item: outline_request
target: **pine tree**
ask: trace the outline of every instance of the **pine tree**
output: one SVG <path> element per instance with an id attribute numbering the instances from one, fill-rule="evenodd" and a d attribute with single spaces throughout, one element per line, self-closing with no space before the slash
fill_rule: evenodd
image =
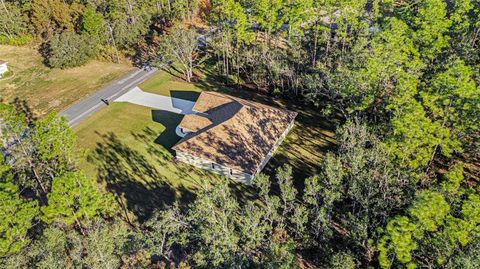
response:
<path id="1" fill-rule="evenodd" d="M 14 253 L 20 250 L 25 246 L 30 243 L 31 239 L 28 237 L 27 233 L 32 226 L 34 218 L 38 215 L 38 202 L 27 199 L 21 197 L 18 191 L 18 187 L 12 183 L 0 173 L 1 178 L 0 181 L 0 257 Z"/>
<path id="2" fill-rule="evenodd" d="M 103 17 L 104 16 L 96 11 L 94 6 L 87 6 L 83 14 L 82 19 L 82 33 L 86 34 L 91 37 L 94 38 L 103 43 L 105 37 L 106 39 L 106 23 Z"/>
<path id="3" fill-rule="evenodd" d="M 70 172 L 61 177 L 57 177 L 53 181 L 51 192 L 47 195 L 48 201 L 48 205 L 41 208 L 43 214 L 41 219 L 47 223 L 57 222 L 69 225 L 75 223 L 82 229 L 82 220 L 90 220 L 97 216 L 107 216 L 111 214 L 112 210 L 112 196 L 101 193 L 94 183 L 83 174 L 79 172 Z"/>

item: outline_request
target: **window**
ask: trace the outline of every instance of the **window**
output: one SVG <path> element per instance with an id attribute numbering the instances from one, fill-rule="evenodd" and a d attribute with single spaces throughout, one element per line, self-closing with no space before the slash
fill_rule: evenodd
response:
<path id="1" fill-rule="evenodd" d="M 211 165 L 212 170 L 213 169 L 215 169 L 215 166 L 213 162 Z"/>
<path id="2" fill-rule="evenodd" d="M 233 175 L 233 170 L 231 168 L 229 171 L 230 175 Z"/>

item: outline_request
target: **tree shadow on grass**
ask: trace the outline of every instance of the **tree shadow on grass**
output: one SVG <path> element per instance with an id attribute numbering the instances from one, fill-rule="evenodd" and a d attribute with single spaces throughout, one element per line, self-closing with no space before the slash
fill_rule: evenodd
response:
<path id="1" fill-rule="evenodd" d="M 17 112 L 25 115 L 27 120 L 28 124 L 31 124 L 38 119 L 31 107 L 26 100 L 22 99 L 18 98 L 20 97 L 15 97 L 13 101 L 9 103 L 12 105 L 16 108 Z M 2 101 L 1 99 L 0 102 Z"/>
<path id="2" fill-rule="evenodd" d="M 301 100 L 295 100 L 287 98 L 275 98 L 264 92 L 242 85 L 238 87 L 234 86 L 225 86 L 222 78 L 212 73 L 205 72 L 205 78 L 193 82 L 197 87 L 203 90 L 214 91 L 269 105 L 286 109 L 297 112 L 298 114 L 295 120 L 296 127 L 293 129 L 278 151 L 267 164 L 263 172 L 271 177 L 275 183 L 275 169 L 285 164 L 290 164 L 293 169 L 293 176 L 296 185 L 301 193 L 304 188 L 304 180 L 308 177 L 318 174 L 321 168 L 321 161 L 326 153 L 335 149 L 336 145 L 334 131 L 336 127 L 341 123 L 341 117 L 333 116 L 327 118 L 320 113 L 321 109 L 312 105 L 308 104 Z"/>
<path id="3" fill-rule="evenodd" d="M 162 69 L 162 70 L 166 72 L 172 76 L 176 78 L 181 80 L 185 80 L 185 78 L 183 72 L 178 69 L 173 65 L 169 65 L 169 66 Z"/>
<path id="4" fill-rule="evenodd" d="M 206 74 L 206 76 L 193 82 L 197 87 L 203 90 L 208 91 L 214 91 L 246 99 L 253 100 L 257 101 L 258 99 L 262 99 L 263 96 L 252 90 L 248 88 L 244 87 L 236 88 L 236 86 L 227 86 L 223 83 L 221 83 L 225 81 L 221 77 L 211 74 Z"/>
<path id="5" fill-rule="evenodd" d="M 172 153 L 167 150 L 161 150 L 161 148 L 151 145 L 146 148 L 147 152 L 153 160 L 163 166 L 167 164 L 172 158 Z M 139 142 L 148 145 L 158 139 L 158 132 L 149 127 L 145 127 L 141 132 L 131 132 L 131 135 Z M 161 145 L 166 143 L 160 143 L 156 143 Z"/>
<path id="6" fill-rule="evenodd" d="M 321 113 L 321 109 L 312 105 L 307 104 L 300 100 L 281 99 L 275 98 L 262 92 L 253 90 L 246 87 L 235 88 L 225 86 L 219 82 L 219 77 L 212 74 L 207 74 L 204 79 L 196 81 L 195 85 L 201 89 L 219 92 L 268 105 L 282 108 L 297 112 L 298 114 L 295 120 L 295 127 L 290 133 L 277 152 L 267 164 L 262 172 L 274 178 L 275 174 L 275 169 L 285 164 L 290 164 L 293 169 L 293 176 L 295 180 L 295 184 L 301 192 L 304 187 L 304 182 L 305 178 L 318 174 L 321 168 L 321 164 L 319 160 L 322 160 L 325 153 L 334 150 L 336 146 L 334 131 L 336 127 L 341 121 L 338 117 L 325 118 Z"/>
<path id="7" fill-rule="evenodd" d="M 103 140 L 97 144 L 97 146 L 93 153 L 89 156 L 88 161 L 95 164 L 98 169 L 98 177 L 100 181 L 105 183 L 108 190 L 116 194 L 122 207 L 135 214 L 138 220 L 142 222 L 149 218 L 155 209 L 161 209 L 172 204 L 177 200 L 182 201 L 188 197 L 193 197 L 191 191 L 183 187 L 173 187 L 166 177 L 160 173 L 143 154 L 129 145 L 121 141 L 114 133 L 111 132 L 104 135 L 97 133 Z M 124 216 L 130 221 L 127 214 Z"/>
<path id="8" fill-rule="evenodd" d="M 245 204 L 249 201 L 253 201 L 259 198 L 257 189 L 256 188 L 253 184 L 251 185 L 247 185 L 243 183 L 233 181 L 233 180 L 226 179 L 224 180 L 229 180 L 229 184 L 228 184 L 231 191 L 236 198 L 239 203 L 241 204 Z"/>
<path id="9" fill-rule="evenodd" d="M 320 121 L 310 123 L 307 128 L 301 125 L 303 124 L 297 121 L 296 125 L 264 168 L 263 172 L 273 178 L 275 178 L 277 168 L 287 164 L 292 167 L 292 176 L 294 180 L 294 184 L 302 195 L 305 185 L 305 179 L 319 174 L 321 170 L 321 162 L 324 158 L 326 153 L 334 151 L 337 146 L 333 131 L 329 132 L 333 126 L 324 127 L 327 123 Z"/>

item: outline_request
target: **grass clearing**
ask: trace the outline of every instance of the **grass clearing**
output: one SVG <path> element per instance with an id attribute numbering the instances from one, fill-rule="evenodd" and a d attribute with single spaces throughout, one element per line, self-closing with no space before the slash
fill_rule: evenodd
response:
<path id="1" fill-rule="evenodd" d="M 77 133 L 79 146 L 90 150 L 87 160 L 83 165 L 89 175 L 97 178 L 106 185 L 107 189 L 118 195 L 126 212 L 131 212 L 141 221 L 149 217 L 153 210 L 176 201 L 188 201 L 195 196 L 195 192 L 205 181 L 212 182 L 223 179 L 217 175 L 186 164 L 173 162 L 171 148 L 179 139 L 175 133 L 175 128 L 182 119 L 181 115 L 126 103 L 113 103 L 74 128 Z M 333 125 L 327 120 L 322 120 L 317 110 L 291 102 L 278 100 L 256 92 L 225 87 L 212 78 L 202 78 L 191 84 L 185 82 L 171 72 L 161 71 L 139 86 L 142 90 L 167 96 L 173 96 L 193 100 L 204 90 L 224 92 L 251 100 L 278 106 L 299 112 L 294 128 L 263 171 L 273 176 L 275 168 L 284 164 L 292 164 L 297 182 L 302 187 L 304 178 L 318 173 L 319 165 L 323 159 L 324 153 L 334 146 Z M 232 184 L 237 193 L 247 198 L 252 196 L 251 189 L 240 184 Z"/>
<path id="2" fill-rule="evenodd" d="M 149 108 L 126 103 L 112 103 L 111 105 L 101 110 L 85 121 L 74 127 L 78 137 L 78 143 L 81 147 L 89 150 L 87 159 L 82 165 L 88 176 L 95 177 L 111 191 L 121 197 L 124 207 L 134 214 L 141 220 L 148 218 L 154 209 L 171 204 L 176 200 L 187 201 L 192 198 L 196 189 L 202 186 L 204 180 L 213 181 L 221 178 L 215 174 L 205 171 L 183 163 L 174 162 L 172 153 L 170 149 L 179 139 L 174 132 L 183 115 L 163 111 L 153 110 Z"/>
<path id="3" fill-rule="evenodd" d="M 296 120 L 296 125 L 279 148 L 264 170 L 264 172 L 274 175 L 274 168 L 286 163 L 291 164 L 294 168 L 294 173 L 296 177 L 303 181 L 304 178 L 314 175 L 319 172 L 319 165 L 322 161 L 325 153 L 333 148 L 335 144 L 335 140 L 334 125 L 333 121 L 322 116 L 319 109 L 311 106 L 300 104 L 286 100 L 272 98 L 272 97 L 258 92 L 247 89 L 239 89 L 224 86 L 220 79 L 210 74 L 201 73 L 197 72 L 197 80 L 193 83 L 186 83 L 183 79 L 182 74 L 177 70 L 173 69 L 169 69 L 158 73 L 139 85 L 142 90 L 153 93 L 195 101 L 201 91 L 216 91 L 267 104 L 295 111 L 299 113 Z"/>
<path id="4" fill-rule="evenodd" d="M 147 92 L 168 96 L 179 98 L 192 101 L 196 101 L 200 93 L 203 89 L 192 83 L 186 83 L 183 79 L 178 71 L 171 69 L 163 70 L 159 72 L 150 78 L 139 85 L 139 88 Z"/>
<path id="5" fill-rule="evenodd" d="M 14 74 L 14 77 L 4 80 L 0 80 L 0 98 L 5 102 L 24 102 L 39 116 L 44 115 L 50 112 L 59 112 L 111 82 L 133 70 L 132 66 L 125 64 L 118 64 L 95 61 L 91 61 L 84 66 L 70 69 L 52 69 L 47 67 L 42 63 L 43 59 L 37 50 L 31 48 L 0 45 L 0 59 L 8 61 L 10 67 Z"/>

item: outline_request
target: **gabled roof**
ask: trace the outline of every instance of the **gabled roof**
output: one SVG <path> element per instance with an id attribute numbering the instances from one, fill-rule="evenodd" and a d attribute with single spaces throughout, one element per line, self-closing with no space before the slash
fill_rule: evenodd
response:
<path id="1" fill-rule="evenodd" d="M 8 63 L 7 61 L 1 60 L 0 61 L 0 65 L 2 65 Z"/>
<path id="2" fill-rule="evenodd" d="M 211 124 L 192 133 L 188 134 L 175 145 L 173 149 L 241 171 L 251 174 L 255 173 L 268 154 L 295 118 L 297 113 L 222 94 L 211 92 L 202 92 L 197 101 L 193 110 L 199 112 L 196 116 L 209 118 Z M 194 117 L 188 117 L 187 119 L 194 119 Z"/>
<path id="3" fill-rule="evenodd" d="M 205 117 L 200 116 L 196 114 L 186 114 L 180 123 L 178 127 L 182 128 L 195 132 L 208 126 L 212 124 L 212 121 Z"/>
<path id="4" fill-rule="evenodd" d="M 226 95 L 224 95 L 212 92 L 202 92 L 201 96 L 198 98 L 192 110 L 198 112 L 202 113 L 206 113 L 211 110 L 213 109 L 232 102 L 232 99 Z"/>

